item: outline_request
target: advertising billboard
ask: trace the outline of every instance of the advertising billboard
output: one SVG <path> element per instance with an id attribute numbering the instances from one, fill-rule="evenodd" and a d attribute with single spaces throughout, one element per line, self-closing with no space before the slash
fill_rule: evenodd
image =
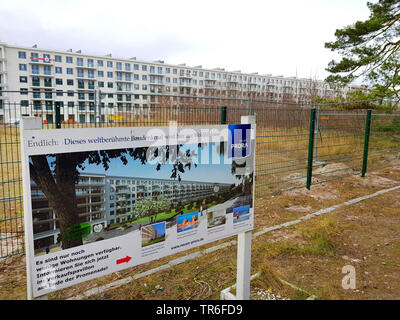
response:
<path id="1" fill-rule="evenodd" d="M 183 251 L 253 229 L 254 221 L 254 202 L 255 124 L 177 127 L 134 127 L 34 130 L 22 130 L 21 135 L 28 285 L 32 297 L 37 297 L 79 283 Z"/>

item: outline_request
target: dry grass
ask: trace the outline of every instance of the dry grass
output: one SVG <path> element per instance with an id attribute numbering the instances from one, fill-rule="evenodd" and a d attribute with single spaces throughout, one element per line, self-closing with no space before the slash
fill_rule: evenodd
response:
<path id="1" fill-rule="evenodd" d="M 269 290 L 291 299 L 304 299 L 308 296 L 305 292 L 315 295 L 320 299 L 400 299 L 400 283 L 397 272 L 400 265 L 400 228 L 400 191 L 398 190 L 334 211 L 329 214 L 305 221 L 300 224 L 268 233 L 254 239 L 252 249 L 252 273 L 261 272 L 261 276 L 252 282 L 252 290 Z M 169 268 L 98 295 L 94 295 L 89 299 L 218 299 L 220 291 L 235 283 L 236 273 L 236 246 L 231 246 Z M 326 188 L 337 191 L 337 197 L 324 203 L 316 200 L 306 191 L 296 197 L 289 197 L 282 194 L 273 198 L 261 199 L 256 203 L 256 229 L 295 219 L 305 214 L 304 212 L 287 210 L 293 206 L 310 206 L 312 211 L 380 190 L 400 183 L 400 167 L 392 167 L 370 175 L 363 179 L 358 177 L 350 177 L 340 182 L 325 183 Z M 64 299 L 82 293 L 86 290 L 160 266 L 176 258 L 229 240 L 227 239 L 119 272 L 52 293 L 49 299 Z M 1 260 L 0 299 L 25 299 L 25 277 L 24 256 Z M 341 287 L 342 267 L 351 263 L 356 269 L 356 290 L 345 290 Z M 277 279 L 284 279 L 305 291 L 300 291 L 280 284 Z"/>

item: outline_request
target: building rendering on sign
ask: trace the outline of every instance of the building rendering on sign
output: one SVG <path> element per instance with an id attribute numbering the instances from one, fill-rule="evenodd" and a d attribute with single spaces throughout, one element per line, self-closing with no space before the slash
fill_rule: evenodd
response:
<path id="1" fill-rule="evenodd" d="M 312 95 L 327 97 L 335 96 L 338 92 L 322 81 L 316 81 L 294 77 L 263 75 L 256 73 L 244 73 L 240 71 L 227 71 L 221 68 L 209 69 L 200 66 L 172 65 L 159 61 L 150 62 L 140 61 L 135 58 L 125 59 L 114 58 L 111 54 L 104 56 L 87 55 L 79 51 L 57 51 L 42 49 L 36 47 L 19 47 L 0 42 L 0 110 L 1 122 L 14 122 L 19 120 L 21 116 L 41 115 L 46 122 L 51 123 L 55 120 L 54 107 L 57 104 L 61 106 L 61 120 L 82 123 L 100 121 L 105 122 L 118 121 L 120 117 L 119 112 L 130 113 L 134 115 L 147 112 L 153 107 L 165 102 L 158 95 L 179 95 L 178 100 L 168 100 L 172 105 L 177 104 L 181 96 L 186 96 L 255 99 L 301 103 L 309 103 Z M 16 113 L 4 109 L 19 105 Z M 341 94 L 352 88 L 340 89 Z"/>
<path id="2" fill-rule="evenodd" d="M 133 219 L 133 215 L 132 208 L 136 201 L 141 199 L 148 198 L 156 199 L 161 196 L 167 198 L 174 204 L 180 202 L 183 204 L 205 198 L 226 191 L 232 185 L 228 184 L 191 181 L 179 181 L 162 179 L 127 177 L 109 176 L 98 174 L 90 174 L 86 173 L 80 175 L 79 179 L 76 185 L 76 191 L 78 211 L 82 222 L 86 222 L 95 225 L 102 224 L 104 228 L 112 224 L 128 221 Z M 57 219 L 45 196 L 41 190 L 32 182 L 31 185 L 32 207 L 35 247 L 42 247 L 56 243 L 59 232 Z"/>

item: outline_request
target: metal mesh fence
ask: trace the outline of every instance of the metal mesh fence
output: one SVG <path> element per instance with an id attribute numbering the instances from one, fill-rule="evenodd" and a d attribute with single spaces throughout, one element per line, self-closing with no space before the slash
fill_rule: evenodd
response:
<path id="1" fill-rule="evenodd" d="M 256 198 L 272 195 L 288 190 L 305 187 L 312 168 L 312 185 L 361 173 L 365 152 L 365 145 L 367 114 L 366 110 L 338 111 L 323 105 L 316 109 L 314 120 L 311 118 L 313 106 L 249 99 L 168 95 L 147 95 L 145 105 L 124 100 L 120 103 L 114 104 L 89 96 L 90 100 L 77 102 L 57 101 L 57 95 L 50 96 L 47 91 L 49 101 L 42 101 L 40 96 L 32 102 L 10 103 L 0 99 L 0 186 L 0 258 L 24 253 L 24 237 L 19 128 L 19 119 L 24 116 L 40 116 L 43 120 L 43 129 L 64 128 L 136 126 L 168 126 L 172 120 L 181 125 L 203 125 L 240 123 L 242 115 L 255 115 L 257 127 L 256 164 Z M 400 114 L 374 114 L 371 118 L 368 164 L 368 170 L 378 169 L 387 165 L 400 156 Z M 312 135 L 310 124 L 314 121 L 314 131 Z M 226 108 L 226 115 L 222 112 L 222 107 Z"/>
<path id="2" fill-rule="evenodd" d="M 314 141 L 314 151 L 312 179 L 312 184 L 317 184 L 333 180 L 340 179 L 344 177 L 361 173 L 363 156 L 363 150 L 365 134 L 366 110 L 353 110 L 349 112 L 330 110 L 322 110 L 318 107 L 316 117 L 316 127 Z"/>

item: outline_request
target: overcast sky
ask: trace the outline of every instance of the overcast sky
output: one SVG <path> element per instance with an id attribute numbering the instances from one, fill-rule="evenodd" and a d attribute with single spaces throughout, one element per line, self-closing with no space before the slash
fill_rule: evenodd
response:
<path id="1" fill-rule="evenodd" d="M 112 52 L 113 57 L 126 58 L 136 57 L 140 60 L 151 61 L 160 59 L 172 64 L 185 63 L 190 66 L 201 65 L 206 68 L 224 68 L 229 71 L 256 72 L 266 74 L 303 77 L 323 80 L 327 75 L 325 69 L 329 61 L 337 56 L 324 47 L 324 43 L 333 40 L 335 30 L 360 20 L 368 19 L 369 13 L 365 0 L 263 0 L 259 1 L 249 0 L 209 0 L 187 1 L 169 0 L 115 1 L 91 0 L 0 0 L 0 41 L 21 46 L 30 46 L 37 44 L 39 48 L 66 50 L 71 48 L 75 51 L 81 49 L 84 54 L 105 55 Z"/>

